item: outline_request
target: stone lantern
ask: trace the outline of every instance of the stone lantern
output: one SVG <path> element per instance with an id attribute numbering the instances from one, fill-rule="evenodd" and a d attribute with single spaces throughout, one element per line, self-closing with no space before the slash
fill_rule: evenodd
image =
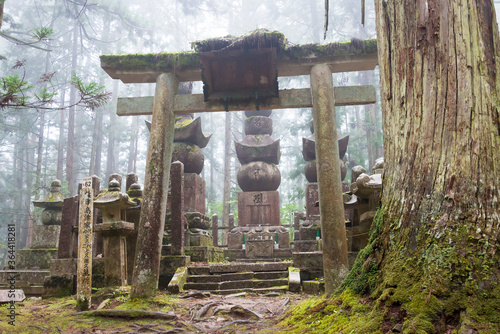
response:
<path id="1" fill-rule="evenodd" d="M 59 180 L 52 181 L 50 191 L 44 199 L 39 201 L 33 201 L 33 205 L 36 207 L 44 208 L 41 217 L 42 225 L 37 225 L 33 226 L 33 231 L 32 248 L 56 248 L 58 247 L 62 216 L 62 207 L 64 198 L 61 192 L 61 181 Z"/>
<path id="2" fill-rule="evenodd" d="M 130 207 L 136 206 L 136 203 L 131 201 L 126 193 L 120 193 L 120 183 L 114 179 L 109 182 L 107 191 L 99 195 L 94 201 L 94 207 L 101 209 L 103 222 L 95 225 L 95 232 L 103 237 L 103 249 L 105 285 L 109 286 L 120 285 L 127 285 L 127 237 L 137 233 L 134 224 L 126 221 L 126 209 Z"/>

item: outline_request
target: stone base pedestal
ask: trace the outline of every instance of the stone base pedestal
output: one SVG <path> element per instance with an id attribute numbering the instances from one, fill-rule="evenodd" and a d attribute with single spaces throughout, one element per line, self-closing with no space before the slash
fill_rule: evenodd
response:
<path id="1" fill-rule="evenodd" d="M 135 226 L 133 223 L 122 221 L 117 221 L 113 222 L 108 222 L 100 224 L 96 224 L 95 232 L 103 237 L 103 254 L 105 270 L 104 274 L 105 274 L 104 282 L 105 286 L 120 286 L 127 285 L 128 279 L 128 265 L 127 263 L 129 258 L 127 255 L 127 238 L 135 234 Z"/>
<path id="2" fill-rule="evenodd" d="M 58 298 L 72 295 L 76 293 L 77 258 L 65 258 L 63 259 L 56 259 L 51 261 L 50 266 L 50 276 L 46 276 L 44 280 L 42 298 L 51 298 L 53 297 Z"/>
<path id="3" fill-rule="evenodd" d="M 278 238 L 277 243 L 279 249 L 285 249 L 290 248 L 290 239 L 288 230 L 281 226 L 263 226 L 261 227 L 237 227 L 232 230 L 228 235 L 228 248 L 237 250 L 238 249 L 243 249 L 243 239 L 245 239 L 245 243 L 253 241 L 269 240 L 276 244 L 276 235 Z"/>
<path id="4" fill-rule="evenodd" d="M 34 249 L 57 248 L 59 245 L 59 238 L 61 227 L 60 225 L 33 225 L 32 241 L 31 248 Z"/>
<path id="5" fill-rule="evenodd" d="M 46 249 L 23 249 L 17 251 L 17 259 L 16 268 L 23 269 L 49 269 L 51 261 L 57 257 L 57 248 L 50 248 Z"/>
<path id="6" fill-rule="evenodd" d="M 280 204 L 279 193 L 276 191 L 262 191 L 260 192 L 242 192 L 238 193 L 239 227 L 258 226 L 280 226 Z"/>
<path id="7" fill-rule="evenodd" d="M 76 275 L 65 274 L 63 275 L 53 275 L 45 277 L 43 288 L 42 298 L 59 298 L 69 296 L 76 294 Z"/>
<path id="8" fill-rule="evenodd" d="M 223 249 L 218 247 L 208 246 L 193 246 L 185 248 L 185 254 L 191 257 L 191 261 L 198 262 L 220 262 L 224 260 L 224 256 Z"/>
<path id="9" fill-rule="evenodd" d="M 246 242 L 245 253 L 245 257 L 250 259 L 257 258 L 273 258 L 274 243 L 275 244 L 274 240 L 270 239 L 271 240 L 249 240 Z"/>
<path id="10" fill-rule="evenodd" d="M 191 231 L 190 229 L 189 234 L 189 244 L 185 246 L 197 247 L 195 246 L 213 246 L 213 241 L 212 237 L 207 231 L 203 230 Z"/>
<path id="11" fill-rule="evenodd" d="M 295 241 L 294 242 L 294 251 L 299 252 L 312 252 L 319 251 L 320 249 L 320 241 L 318 240 L 297 240 Z"/>
<path id="12" fill-rule="evenodd" d="M 323 271 L 323 256 L 322 252 L 294 252 L 292 257 L 293 263 L 293 267 L 302 269 L 319 270 Z"/>

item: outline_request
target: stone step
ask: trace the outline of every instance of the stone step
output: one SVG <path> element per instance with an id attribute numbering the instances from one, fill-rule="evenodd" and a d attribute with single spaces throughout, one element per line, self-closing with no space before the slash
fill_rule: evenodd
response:
<path id="1" fill-rule="evenodd" d="M 261 263 L 241 263 L 219 264 L 214 264 L 210 265 L 210 273 L 224 273 L 249 272 L 278 271 L 286 271 L 291 264 L 292 263 L 286 262 L 263 262 Z"/>
<path id="2" fill-rule="evenodd" d="M 188 282 L 193 283 L 218 283 L 222 281 L 221 279 L 221 275 L 189 275 L 188 278 Z"/>
<path id="3" fill-rule="evenodd" d="M 200 266 L 202 267 L 196 266 L 189 266 L 188 269 L 188 274 L 191 275 L 210 275 L 210 267 L 208 266 Z"/>
<path id="4" fill-rule="evenodd" d="M 189 281 L 184 284 L 184 290 L 200 290 L 204 291 L 211 290 L 217 291 L 218 290 L 227 290 L 250 289 L 258 289 L 274 287 L 281 286 L 288 286 L 288 278 L 279 278 L 281 279 L 262 280 L 256 279 L 246 280 L 224 281 L 217 283 L 194 283 Z"/>
<path id="5" fill-rule="evenodd" d="M 254 273 L 254 278 L 257 279 L 265 280 L 274 279 L 287 278 L 288 276 L 288 271 L 271 271 L 267 272 L 258 272 Z"/>
<path id="6" fill-rule="evenodd" d="M 279 287 L 261 288 L 256 288 L 258 289 L 252 288 L 233 289 L 219 290 L 209 290 L 207 291 L 213 294 L 226 295 L 228 295 L 243 292 L 253 293 L 264 294 L 272 292 L 284 293 L 288 292 L 288 286 L 277 286 Z"/>

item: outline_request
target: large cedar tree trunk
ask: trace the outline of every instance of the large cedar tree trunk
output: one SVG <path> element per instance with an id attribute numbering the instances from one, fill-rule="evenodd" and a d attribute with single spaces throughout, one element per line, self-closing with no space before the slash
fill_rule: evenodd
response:
<path id="1" fill-rule="evenodd" d="M 500 84 L 499 37 L 492 0 L 420 0 L 414 1 L 376 0 L 376 9 L 385 155 L 382 208 L 375 218 L 369 245 L 362 252 L 345 284 L 360 292 L 369 292 L 392 311 L 386 313 L 385 322 L 401 322 L 405 333 L 445 333 L 455 329 L 460 333 L 497 332 L 500 327 L 500 251 L 499 246 L 500 152 L 499 93 Z M 390 318 L 394 311 L 404 319 Z"/>

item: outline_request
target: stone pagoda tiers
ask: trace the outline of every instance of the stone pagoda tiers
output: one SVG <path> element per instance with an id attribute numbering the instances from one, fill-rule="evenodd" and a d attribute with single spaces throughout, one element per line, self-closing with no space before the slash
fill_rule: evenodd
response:
<path id="1" fill-rule="evenodd" d="M 375 103 L 376 95 L 374 86 L 333 87 L 332 72 L 373 70 L 378 63 L 376 40 L 354 40 L 350 42 L 320 45 L 316 44 L 291 46 L 287 44 L 283 33 L 258 30 L 239 38 L 219 38 L 193 43 L 194 52 L 117 55 L 101 55 L 101 67 L 112 77 L 126 83 L 156 83 L 155 97 L 123 98 L 118 100 L 117 114 L 122 116 L 153 114 L 147 162 L 143 201 L 139 226 L 135 272 L 148 272 L 148 277 L 133 277 L 133 296 L 152 296 L 150 286 L 155 286 L 158 282 L 163 230 L 174 141 L 174 126 L 176 114 L 199 112 L 260 110 L 274 110 L 292 108 L 312 108 L 315 130 L 316 148 L 316 158 L 318 167 L 318 187 L 322 234 L 323 248 L 323 262 L 330 270 L 325 272 L 325 283 L 329 286 L 337 286 L 342 278 L 340 274 L 348 271 L 346 234 L 342 192 L 338 160 L 339 150 L 336 138 L 335 106 Z M 306 89 L 279 90 L 277 77 L 310 75 L 311 87 Z M 177 94 L 180 82 L 201 80 L 204 84 L 204 95 Z"/>

